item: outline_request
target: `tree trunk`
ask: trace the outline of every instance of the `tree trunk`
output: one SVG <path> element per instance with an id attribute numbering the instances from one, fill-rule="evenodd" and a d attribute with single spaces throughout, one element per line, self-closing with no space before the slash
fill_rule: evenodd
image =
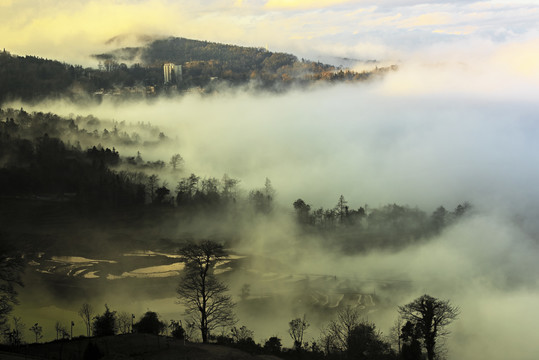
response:
<path id="1" fill-rule="evenodd" d="M 428 360 L 434 360 L 435 354 L 435 341 L 431 340 L 427 340 L 425 344 L 425 348 L 426 346 Z"/>

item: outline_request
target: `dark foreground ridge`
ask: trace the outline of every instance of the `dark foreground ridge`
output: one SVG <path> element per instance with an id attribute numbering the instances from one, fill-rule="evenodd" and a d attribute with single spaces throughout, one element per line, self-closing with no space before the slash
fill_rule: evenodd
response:
<path id="1" fill-rule="evenodd" d="M 0 351 L 0 359 L 94 359 L 145 359 L 150 360 L 188 359 L 207 360 L 213 359 L 222 360 L 234 359 L 241 360 L 248 360 L 253 359 L 264 360 L 281 359 L 272 355 L 252 355 L 246 352 L 231 347 L 213 344 L 187 343 L 183 341 L 169 337 L 146 334 L 126 334 L 124 335 L 110 336 L 95 338 L 78 338 L 71 340 L 65 340 L 55 341 L 43 344 L 34 344 L 20 347 L 15 349 L 5 348 Z M 89 351 L 88 348 L 94 349 Z"/>

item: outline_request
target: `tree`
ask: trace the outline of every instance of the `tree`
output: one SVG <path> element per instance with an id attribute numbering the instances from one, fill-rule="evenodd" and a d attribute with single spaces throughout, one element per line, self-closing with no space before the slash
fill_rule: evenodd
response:
<path id="1" fill-rule="evenodd" d="M 22 257 L 18 255 L 9 252 L 4 249 L 0 249 L 0 325 L 4 325 L 7 321 L 7 317 L 13 309 L 13 305 L 17 304 L 17 292 L 14 285 L 22 286 L 21 274 L 23 269 L 23 264 Z"/>
<path id="2" fill-rule="evenodd" d="M 274 336 L 272 337 L 271 337 L 267 340 L 266 341 L 263 348 L 265 352 L 266 352 L 273 355 L 278 355 L 281 351 L 281 347 L 282 347 L 281 343 L 281 339 L 275 336 Z"/>
<path id="3" fill-rule="evenodd" d="M 35 342 L 38 343 L 39 339 L 43 338 L 42 333 L 43 329 L 42 328 L 38 323 L 35 323 L 29 330 L 33 332 L 35 335 Z"/>
<path id="4" fill-rule="evenodd" d="M 91 322 L 92 316 L 94 312 L 92 306 L 87 303 L 83 303 L 81 307 L 78 312 L 79 315 L 83 320 L 86 326 L 87 334 L 88 338 L 91 334 Z M 57 327 L 57 339 L 59 330 Z"/>
<path id="5" fill-rule="evenodd" d="M 402 341 L 402 345 L 401 356 L 403 360 L 421 360 L 421 345 L 420 341 L 421 335 L 421 330 L 418 324 L 414 324 L 408 320 L 405 325 L 401 329 L 400 334 L 400 338 Z"/>
<path id="6" fill-rule="evenodd" d="M 395 352 L 391 349 L 390 344 L 382 340 L 382 336 L 380 332 L 377 331 L 375 325 L 371 323 L 363 321 L 353 328 L 347 340 L 347 359 L 353 359 L 364 360 L 393 359 L 397 358 Z"/>
<path id="7" fill-rule="evenodd" d="M 67 329 L 67 327 L 61 324 L 57 321 L 55 324 L 56 336 L 56 338 L 58 341 L 61 335 L 62 340 L 63 339 L 70 338 L 70 335 Z"/>
<path id="8" fill-rule="evenodd" d="M 118 329 L 121 334 L 126 334 L 131 332 L 132 316 L 132 315 L 126 312 L 120 312 L 117 317 Z"/>
<path id="9" fill-rule="evenodd" d="M 303 339 L 305 330 L 311 325 L 306 321 L 305 314 L 303 319 L 299 318 L 294 319 L 289 322 L 289 333 L 290 337 L 294 340 L 294 346 L 297 350 L 301 350 L 303 346 Z"/>
<path id="10" fill-rule="evenodd" d="M 116 311 L 110 311 L 109 307 L 105 304 L 106 310 L 103 315 L 99 316 L 99 315 L 94 318 L 93 324 L 93 336 L 104 336 L 115 335 L 117 331 L 116 315 Z"/>
<path id="11" fill-rule="evenodd" d="M 360 312 L 355 308 L 348 306 L 338 312 L 336 319 L 332 320 L 325 330 L 322 338 L 322 342 L 325 348 L 327 354 L 335 353 L 340 354 L 345 354 L 347 359 L 390 359 L 395 357 L 395 353 L 391 349 L 390 344 L 382 340 L 382 336 L 380 332 L 376 330 L 375 325 L 366 321 L 361 319 Z"/>
<path id="12" fill-rule="evenodd" d="M 234 326 L 231 330 L 231 334 L 232 338 L 235 343 L 240 343 L 248 340 L 249 339 L 253 339 L 254 335 L 253 331 L 248 329 L 246 326 L 241 326 L 238 330 L 238 328 Z"/>
<path id="13" fill-rule="evenodd" d="M 13 316 L 12 321 L 13 319 L 13 328 L 7 328 L 4 332 L 4 336 L 9 345 L 13 346 L 17 346 L 21 345 L 23 339 L 23 335 L 22 330 L 25 326 L 20 317 Z"/>
<path id="14" fill-rule="evenodd" d="M 393 326 L 391 327 L 389 335 L 389 339 L 392 344 L 397 346 L 398 354 L 401 354 L 402 344 L 403 337 L 402 336 L 403 321 L 401 317 L 398 317 L 395 321 Z"/>
<path id="15" fill-rule="evenodd" d="M 153 174 L 148 178 L 147 183 L 147 188 L 148 194 L 150 198 L 151 203 L 155 203 L 154 202 L 156 195 L 156 190 L 158 189 L 159 185 L 158 186 L 159 180 L 159 176 L 155 174 Z"/>
<path id="16" fill-rule="evenodd" d="M 337 205 L 335 207 L 335 212 L 338 218 L 340 223 L 343 224 L 344 220 L 348 215 L 348 209 L 347 202 L 345 199 L 343 195 L 340 195 Z"/>
<path id="17" fill-rule="evenodd" d="M 294 209 L 296 212 L 297 219 L 300 224 L 306 224 L 310 223 L 310 215 L 309 213 L 311 209 L 310 205 L 306 204 L 302 199 L 297 199 L 293 204 Z"/>
<path id="18" fill-rule="evenodd" d="M 173 338 L 180 339 L 180 340 L 185 339 L 186 335 L 186 333 L 181 323 L 181 320 L 180 322 L 175 320 L 170 320 L 170 323 L 169 327 L 171 330 L 171 334 Z"/>
<path id="19" fill-rule="evenodd" d="M 438 339 L 450 333 L 444 328 L 456 320 L 459 314 L 459 308 L 454 306 L 447 300 L 440 300 L 426 294 L 405 305 L 399 307 L 399 312 L 402 318 L 410 322 L 412 326 L 416 326 L 421 335 L 425 349 L 427 353 L 428 360 L 432 360 L 436 357 L 435 348 Z"/>
<path id="20" fill-rule="evenodd" d="M 336 319 L 332 320 L 327 327 L 325 331 L 325 337 L 324 341 L 326 349 L 326 352 L 330 353 L 335 351 L 342 352 L 347 352 L 349 343 L 349 339 L 354 328 L 360 324 L 360 315 L 358 309 L 348 306 L 338 312 Z"/>
<path id="21" fill-rule="evenodd" d="M 137 333 L 144 333 L 158 335 L 165 330 L 167 324 L 162 321 L 160 321 L 157 312 L 147 311 L 139 321 L 133 325 L 134 329 Z"/>
<path id="22" fill-rule="evenodd" d="M 175 171 L 181 167 L 184 161 L 181 155 L 179 154 L 175 154 L 171 157 L 170 161 L 170 165 L 172 166 L 173 171 Z"/>
<path id="23" fill-rule="evenodd" d="M 218 327 L 231 326 L 235 323 L 233 311 L 234 304 L 230 296 L 226 294 L 228 290 L 227 286 L 215 277 L 214 270 L 216 263 L 227 257 L 222 245 L 206 240 L 198 244 L 192 243 L 185 246 L 179 252 L 186 265 L 177 291 L 179 302 L 186 306 L 186 314 L 199 325 L 203 342 L 208 342 L 210 332 Z"/>

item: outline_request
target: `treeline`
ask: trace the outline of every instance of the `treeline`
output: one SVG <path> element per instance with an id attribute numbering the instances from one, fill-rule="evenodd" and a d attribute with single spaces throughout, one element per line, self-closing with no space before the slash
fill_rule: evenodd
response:
<path id="1" fill-rule="evenodd" d="M 240 85 L 251 82 L 255 88 L 267 90 L 281 90 L 293 85 L 307 85 L 319 81 L 361 81 L 396 68 L 392 67 L 376 69 L 369 72 L 356 72 L 337 68 L 331 65 L 300 59 L 289 53 L 271 52 L 261 48 L 245 47 L 171 37 L 166 39 L 157 40 L 144 47 L 119 49 L 109 53 L 94 55 L 98 63 L 98 69 L 87 68 L 32 56 L 15 56 L 6 51 L 0 52 L 0 103 L 14 99 L 20 99 L 24 101 L 37 101 L 47 98 L 68 97 L 75 100 L 88 99 L 89 95 L 96 100 L 101 100 L 103 96 L 112 96 L 116 98 L 143 98 L 172 93 L 169 85 L 173 85 L 179 90 L 197 88 L 209 92 L 219 88 L 219 84 L 223 82 L 229 85 Z M 164 84 L 163 64 L 169 62 L 182 65 L 182 78 L 174 84 Z"/>
<path id="2" fill-rule="evenodd" d="M 180 154 L 173 154 L 169 160 L 145 161 L 140 152 L 133 156 L 122 156 L 112 144 L 129 145 L 134 149 L 155 146 L 170 140 L 159 129 L 148 124 L 138 124 L 134 128 L 124 122 L 104 122 L 90 115 L 67 119 L 51 113 L 28 113 L 23 110 L 0 109 L 0 116 L 6 120 L 0 122 L 0 196 L 23 196 L 75 202 L 89 208 L 143 207 L 149 205 L 176 210 L 190 216 L 201 214 L 222 214 L 243 212 L 247 214 L 271 214 L 274 210 L 275 191 L 267 178 L 263 187 L 245 192 L 240 188 L 240 180 L 225 175 L 221 178 L 184 174 L 184 160 Z M 300 198 L 293 203 L 295 218 L 304 235 L 316 234 L 325 238 L 330 246 L 338 244 L 345 251 L 358 251 L 379 247 L 405 246 L 410 243 L 436 235 L 447 226 L 457 221 L 470 210 L 470 204 L 464 203 L 450 211 L 441 206 L 429 215 L 421 209 L 394 204 L 375 208 L 364 207 L 352 208 L 349 204 L 342 194 L 333 208 L 313 208 Z M 176 180 L 170 184 L 163 178 Z"/>
<path id="3" fill-rule="evenodd" d="M 111 143 L 118 142 L 124 145 L 152 146 L 168 140 L 166 136 L 156 128 L 149 125 L 139 124 L 139 129 L 156 140 L 143 142 L 137 133 L 130 135 L 121 129 L 125 124 L 117 123 L 112 130 L 88 131 L 78 125 L 97 126 L 100 121 L 92 116 L 67 119 L 48 113 L 28 113 L 23 110 L 0 109 L 0 116 L 6 116 L 5 121 L 0 121 L 0 196 L 37 196 L 41 198 L 77 202 L 90 207 L 113 208 L 127 206 L 157 205 L 180 208 L 192 213 L 200 211 L 223 211 L 240 201 L 238 185 L 240 181 L 224 175 L 221 180 L 213 177 L 202 178 L 193 174 L 179 178 L 177 186 L 171 187 L 156 174 L 165 170 L 179 177 L 184 161 L 180 154 L 174 154 L 166 164 L 163 160 L 144 161 L 139 151 L 136 156 L 121 156 L 115 148 L 103 147 L 100 142 Z M 253 190 L 248 196 L 257 211 L 269 213 L 274 192 L 268 179 L 264 190 Z M 80 142 L 100 144 L 83 149 Z M 61 138 L 73 139 L 65 142 Z"/>
<path id="4" fill-rule="evenodd" d="M 168 62 L 182 65 L 183 74 L 181 82 L 177 84 L 180 88 L 187 88 L 195 86 L 205 87 L 216 79 L 223 80 L 231 84 L 242 84 L 254 79 L 260 88 L 273 88 L 277 85 L 306 84 L 316 81 L 344 81 L 365 80 L 375 74 L 383 72 L 396 67 L 380 69 L 370 72 L 355 72 L 348 70 L 344 71 L 331 65 L 299 59 L 292 54 L 277 52 L 270 52 L 263 48 L 237 46 L 175 37 L 171 37 L 164 39 L 156 40 L 144 47 L 119 49 L 109 53 L 94 55 L 105 64 L 118 64 L 123 61 L 130 62 L 140 60 L 144 66 L 159 67 Z"/>
<path id="5" fill-rule="evenodd" d="M 378 208 L 360 207 L 356 209 L 350 208 L 347 201 L 342 194 L 333 208 L 324 209 L 322 207 L 312 210 L 310 205 L 301 199 L 296 200 L 293 205 L 297 222 L 301 225 L 305 232 L 321 234 L 331 237 L 337 236 L 340 240 L 339 242 L 345 251 L 371 249 L 377 247 L 386 247 L 405 246 L 411 242 L 437 235 L 446 227 L 457 221 L 471 210 L 471 205 L 466 202 L 460 204 L 452 211 L 448 211 L 442 205 L 429 214 L 420 209 L 394 204 L 389 204 Z"/>
<path id="6" fill-rule="evenodd" d="M 98 147 L 129 146 L 141 149 L 159 145 L 168 140 L 164 133 L 160 131 L 158 127 L 153 126 L 149 123 L 139 122 L 135 124 L 129 124 L 124 121 L 111 121 L 101 120 L 92 115 L 82 116 L 73 116 L 69 118 L 62 117 L 56 114 L 39 112 L 28 113 L 24 109 L 0 108 L 0 130 L 8 136 L 31 140 L 46 134 L 50 137 L 64 139 L 68 146 L 72 145 L 79 150 L 94 146 Z"/>
<path id="7" fill-rule="evenodd" d="M 162 83 L 163 73 L 161 68 L 152 68 L 135 65 L 129 67 L 123 63 L 116 66 L 104 67 L 97 70 L 32 56 L 15 56 L 4 50 L 0 55 L 0 103 L 14 99 L 19 99 L 25 101 L 38 101 L 47 98 L 59 98 L 68 97 L 74 99 L 85 98 L 100 89 L 112 89 L 116 87 L 153 86 Z"/>

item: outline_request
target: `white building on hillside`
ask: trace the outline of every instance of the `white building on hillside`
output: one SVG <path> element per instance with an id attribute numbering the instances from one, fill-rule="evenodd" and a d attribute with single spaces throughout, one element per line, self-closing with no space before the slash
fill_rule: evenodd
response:
<path id="1" fill-rule="evenodd" d="M 164 83 L 167 84 L 172 84 L 176 83 L 177 84 L 181 81 L 182 73 L 182 65 L 176 65 L 172 63 L 166 63 L 163 65 L 164 77 Z"/>

